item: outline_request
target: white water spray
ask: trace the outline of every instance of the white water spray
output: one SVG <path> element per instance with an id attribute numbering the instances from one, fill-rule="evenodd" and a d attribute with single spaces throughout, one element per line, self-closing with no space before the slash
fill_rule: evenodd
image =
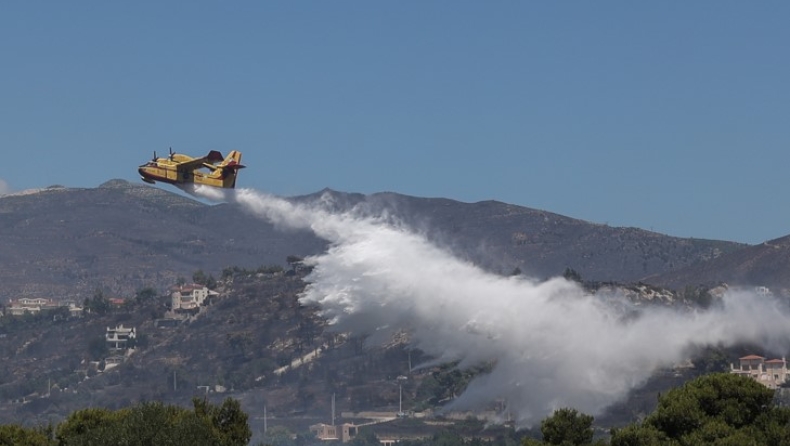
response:
<path id="1" fill-rule="evenodd" d="M 491 274 L 446 253 L 415 232 L 374 218 L 356 216 L 354 211 L 338 214 L 327 211 L 320 201 L 309 205 L 300 205 L 249 190 L 223 191 L 220 198 L 211 187 L 212 198 L 200 186 L 195 192 L 212 199 L 225 198 L 278 225 L 311 230 L 331 243 L 326 253 L 305 260 L 314 266 L 301 301 L 319 305 L 323 314 L 341 330 L 371 334 L 385 327 L 409 329 L 414 346 L 442 361 L 459 360 L 461 368 L 487 361 L 495 364 L 491 373 L 475 380 L 451 406 L 460 409 L 479 409 L 499 399 L 507 401 L 508 409 L 521 425 L 531 425 L 561 407 L 570 407 L 594 415 L 625 396 L 628 391 L 642 384 L 657 368 L 681 361 L 690 345 L 730 345 L 740 342 L 758 342 L 776 351 L 786 351 L 790 342 L 790 319 L 773 301 L 742 293 L 727 293 L 721 307 L 698 313 L 681 313 L 659 308 L 645 309 L 639 318 L 624 320 L 619 312 L 595 297 L 585 295 L 576 284 L 559 278 L 540 283 L 520 278 L 507 278 Z"/>

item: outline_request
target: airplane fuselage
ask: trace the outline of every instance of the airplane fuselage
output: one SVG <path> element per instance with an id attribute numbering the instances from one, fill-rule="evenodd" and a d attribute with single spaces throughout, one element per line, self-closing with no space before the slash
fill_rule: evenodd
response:
<path id="1" fill-rule="evenodd" d="M 186 155 L 171 153 L 169 158 L 155 158 L 143 165 L 139 166 L 138 171 L 143 181 L 153 184 L 157 181 L 176 185 L 192 183 L 224 188 L 235 188 L 237 170 L 244 167 L 237 162 L 241 157 L 240 152 L 233 151 L 227 160 L 223 160 L 219 152 L 211 151 L 207 157 L 199 158 L 193 158 Z M 223 161 L 220 165 L 213 164 L 207 161 L 218 161 Z"/>

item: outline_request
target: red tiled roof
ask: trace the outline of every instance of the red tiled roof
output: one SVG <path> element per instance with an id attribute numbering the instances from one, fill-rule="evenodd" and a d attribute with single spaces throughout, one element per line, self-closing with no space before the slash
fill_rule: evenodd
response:
<path id="1" fill-rule="evenodd" d="M 741 360 L 750 360 L 761 359 L 765 359 L 765 358 L 760 356 L 754 355 L 749 355 L 744 357 L 738 358 Z"/>
<path id="2" fill-rule="evenodd" d="M 766 363 L 783 363 L 786 361 L 779 359 L 774 359 L 766 361 Z"/>

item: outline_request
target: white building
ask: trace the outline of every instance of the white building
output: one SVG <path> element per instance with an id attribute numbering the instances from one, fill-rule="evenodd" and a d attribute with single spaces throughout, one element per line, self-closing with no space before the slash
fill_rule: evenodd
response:
<path id="1" fill-rule="evenodd" d="M 788 375 L 787 364 L 785 358 L 767 360 L 763 357 L 755 355 L 749 355 L 739 359 L 739 367 L 737 368 L 731 363 L 731 373 L 751 378 L 771 389 L 776 389 L 787 381 Z"/>
<path id="2" fill-rule="evenodd" d="M 114 328 L 107 327 L 105 338 L 109 348 L 113 350 L 121 350 L 127 348 L 129 341 L 136 339 L 136 331 L 134 327 L 130 328 L 124 327 L 122 323 Z"/>
<path id="3" fill-rule="evenodd" d="M 185 285 L 173 288 L 171 295 L 171 306 L 172 310 L 192 310 L 197 308 L 202 305 L 209 296 L 217 296 L 219 293 L 209 290 L 206 286 L 194 284 L 189 285 Z"/>
<path id="4" fill-rule="evenodd" d="M 53 300 L 45 298 L 35 298 L 23 297 L 15 300 L 11 300 L 7 310 L 8 314 L 18 316 L 26 313 L 37 314 L 43 309 L 57 308 L 57 304 L 55 304 Z"/>

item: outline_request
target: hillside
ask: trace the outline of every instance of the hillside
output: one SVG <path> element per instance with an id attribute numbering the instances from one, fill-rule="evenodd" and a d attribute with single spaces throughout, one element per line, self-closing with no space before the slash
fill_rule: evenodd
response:
<path id="1" fill-rule="evenodd" d="M 645 278 L 644 280 L 657 285 L 675 288 L 681 287 L 687 284 L 704 284 L 711 285 L 724 282 L 729 284 L 747 287 L 760 286 L 767 286 L 773 289 L 790 289 L 790 235 L 731 252 L 710 261 L 692 265 L 686 268 L 671 271 Z"/>
<path id="2" fill-rule="evenodd" d="M 240 271 L 218 283 L 219 296 L 191 318 L 176 324 L 163 324 L 168 296 L 133 301 L 102 314 L 86 314 L 80 318 L 51 318 L 52 314 L 0 318 L 0 359 L 0 422 L 30 423 L 34 420 L 59 420 L 78 408 L 93 406 L 115 409 L 151 400 L 188 406 L 193 397 L 206 397 L 217 403 L 229 395 L 241 400 L 258 429 L 265 406 L 268 416 L 299 430 L 318 422 L 326 422 L 331 410 L 331 394 L 336 396 L 337 414 L 376 411 L 397 412 L 399 399 L 398 376 L 408 377 L 402 383 L 404 411 L 432 411 L 462 392 L 471 377 L 486 370 L 477 366 L 462 372 L 447 364 L 416 368 L 412 367 L 432 359 L 408 345 L 408 335 L 402 333 L 380 346 L 369 345 L 363 335 L 333 332 L 313 307 L 300 306 L 297 299 L 305 285 L 301 275 L 290 272 L 259 273 Z M 120 324 L 137 329 L 137 348 L 118 366 L 109 369 L 104 359 L 118 354 L 103 348 L 106 329 Z M 655 382 L 634 396 L 639 402 L 635 408 L 623 403 L 611 419 L 626 420 L 653 403 L 655 393 L 680 379 L 675 376 L 659 376 Z M 656 290 L 624 290 L 630 299 L 643 299 Z M 671 305 L 671 295 L 654 299 L 653 304 Z"/>
<path id="3" fill-rule="evenodd" d="M 306 231 L 284 230 L 250 215 L 234 204 L 210 205 L 158 188 L 113 179 L 97 188 L 79 189 L 57 187 L 0 197 L 0 278 L 4 285 L 0 291 L 2 301 L 21 296 L 68 298 L 79 301 L 99 290 L 111 295 L 128 296 L 144 286 L 166 287 L 180 277 L 188 278 L 199 269 L 215 276 L 230 264 L 252 269 L 265 265 L 282 265 L 288 255 L 306 256 L 324 251 L 327 243 Z M 532 277 L 543 278 L 562 274 L 566 268 L 574 268 L 585 280 L 610 281 L 634 281 L 671 272 L 738 250 L 745 246 L 731 242 L 678 238 L 634 228 L 619 228 L 585 222 L 544 211 L 497 202 L 464 203 L 446 199 L 412 197 L 390 193 L 366 195 L 324 191 L 307 196 L 291 198 L 296 202 L 313 201 L 322 196 L 331 197 L 337 210 L 346 210 L 355 205 L 377 214 L 384 212 L 426 234 L 434 242 L 487 269 L 507 275 L 517 268 Z"/>
<path id="4" fill-rule="evenodd" d="M 397 400 L 397 387 L 391 385 L 395 376 L 408 373 L 410 359 L 416 362 L 424 360 L 419 352 L 408 353 L 400 342 L 395 342 L 382 349 L 364 349 L 364 338 L 326 331 L 326 321 L 317 316 L 316 309 L 299 305 L 297 299 L 305 284 L 301 275 L 280 272 L 268 273 L 239 272 L 219 285 L 220 296 L 189 319 L 174 325 L 162 323 L 168 296 L 127 304 L 103 314 L 87 314 L 81 318 L 65 318 L 53 322 L 50 314 L 0 318 L 0 354 L 4 365 L 0 371 L 0 422 L 59 419 L 78 408 L 93 406 L 120 408 L 137 402 L 154 400 L 187 405 L 194 396 L 204 396 L 220 400 L 229 395 L 240 399 L 253 416 L 261 415 L 264 404 L 272 417 L 300 416 L 325 420 L 328 413 L 331 393 L 337 393 L 339 411 L 358 411 L 392 406 Z M 103 348 L 106 329 L 120 324 L 135 328 L 138 334 L 137 348 L 120 366 L 102 371 L 106 366 L 104 358 L 118 354 Z M 404 389 L 416 395 L 419 384 L 431 369 L 416 373 Z"/>
<path id="5" fill-rule="evenodd" d="M 439 198 L 419 198 L 390 193 L 380 193 L 358 198 L 375 212 L 385 209 L 412 226 L 425 232 L 438 244 L 448 247 L 457 254 L 494 271 L 506 274 L 518 268 L 525 274 L 541 279 L 562 274 L 566 268 L 572 268 L 587 280 L 631 282 L 653 275 L 681 269 L 696 263 L 705 262 L 746 246 L 734 242 L 673 237 L 637 228 L 612 227 L 571 218 L 545 211 L 493 201 L 465 203 Z"/>
<path id="6" fill-rule="evenodd" d="M 178 277 L 188 278 L 199 268 L 216 275 L 224 266 L 235 265 L 253 268 L 263 265 L 282 264 L 287 255 L 313 253 L 323 249 L 325 243 L 308 233 L 285 233 L 226 204 L 210 206 L 165 190 L 114 180 L 92 189 L 49 188 L 33 193 L 0 197 L 0 278 L 4 284 L 0 296 L 3 301 L 23 295 L 81 300 L 92 295 L 98 288 L 111 295 L 129 296 L 144 286 L 165 287 L 173 284 Z"/>

